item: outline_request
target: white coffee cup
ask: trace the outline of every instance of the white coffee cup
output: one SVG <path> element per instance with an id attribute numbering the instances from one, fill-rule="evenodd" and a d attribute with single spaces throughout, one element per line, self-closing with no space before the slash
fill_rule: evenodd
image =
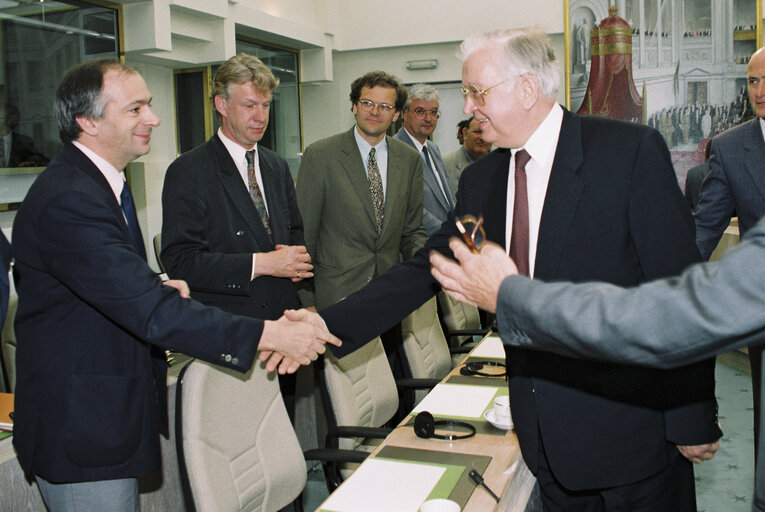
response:
<path id="1" fill-rule="evenodd" d="M 460 508 L 459 504 L 451 500 L 447 499 L 432 499 L 426 501 L 422 504 L 420 508 L 420 512 L 460 512 Z"/>
<path id="2" fill-rule="evenodd" d="M 511 422 L 510 404 L 508 395 L 503 395 L 495 398 L 494 403 L 494 417 L 499 423 L 508 424 Z"/>

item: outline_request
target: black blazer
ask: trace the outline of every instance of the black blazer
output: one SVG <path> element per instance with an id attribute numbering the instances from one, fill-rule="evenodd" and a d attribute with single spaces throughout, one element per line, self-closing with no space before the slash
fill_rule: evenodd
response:
<path id="1" fill-rule="evenodd" d="M 77 482 L 132 477 L 155 471 L 160 467 L 159 427 L 165 413 L 166 363 L 162 357 L 155 357 L 153 347 L 174 348 L 196 357 L 245 372 L 252 366 L 263 324 L 260 320 L 232 316 L 181 297 L 175 289 L 165 286 L 135 250 L 122 212 L 107 181 L 91 161 L 75 145 L 67 144 L 31 187 L 15 219 L 12 241 L 16 287 L 19 298 L 15 327 L 18 338 L 14 436 L 13 440 L 22 468 L 53 482 Z"/>
<path id="2" fill-rule="evenodd" d="M 167 170 L 162 196 L 163 212 L 161 259 L 170 277 L 187 280 L 195 298 L 205 304 L 219 307 L 225 311 L 263 319 L 278 319 L 285 310 L 299 307 L 295 283 L 288 279 L 263 275 L 251 281 L 252 253 L 274 251 L 274 244 L 304 245 L 303 224 L 295 197 L 294 185 L 286 161 L 275 153 L 259 145 L 257 151 L 272 232 L 273 243 L 269 238 L 249 193 L 229 153 L 217 135 L 205 143 L 177 158 Z"/>
<path id="3" fill-rule="evenodd" d="M 529 350 L 508 349 L 511 400 L 514 420 L 524 459 L 533 473 L 537 467 L 539 435 L 540 431 L 553 473 L 564 486 L 573 490 L 603 488 L 631 483 L 656 473 L 678 454 L 674 444 L 702 444 L 719 438 L 714 397 L 714 361 L 709 361 L 672 371 L 581 361 Z M 579 116 L 566 111 L 543 207 L 536 258 L 535 277 L 547 280 L 606 281 L 624 286 L 679 273 L 686 265 L 700 260 L 694 241 L 694 225 L 675 178 L 667 148 L 659 133 L 644 126 L 600 118 Z M 322 312 L 330 330 L 346 342 L 336 353 L 346 353 L 388 327 L 430 296 L 437 285 L 429 273 L 428 253 L 434 249 L 450 256 L 448 238 L 459 235 L 449 219 L 416 256 L 384 275 L 367 288 Z M 504 246 L 507 181 L 511 151 L 497 149 L 462 172 L 455 214 L 484 215 L 488 239 Z"/>

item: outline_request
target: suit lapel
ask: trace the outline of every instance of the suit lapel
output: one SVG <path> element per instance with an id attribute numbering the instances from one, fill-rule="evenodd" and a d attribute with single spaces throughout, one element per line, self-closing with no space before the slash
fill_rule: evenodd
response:
<path id="1" fill-rule="evenodd" d="M 765 145 L 758 117 L 749 122 L 751 127 L 748 130 L 748 136 L 742 145 L 742 151 L 745 153 L 743 159 L 747 170 L 755 183 L 761 196 L 765 199 Z"/>
<path id="2" fill-rule="evenodd" d="M 355 125 L 348 133 L 341 148 L 343 155 L 341 161 L 343 169 L 354 192 L 357 196 L 372 224 L 376 225 L 370 189 L 364 166 L 364 160 L 358 148 L 353 132 Z M 385 203 L 387 209 L 389 189 L 391 188 L 387 188 L 386 199 Z M 391 157 L 389 144 L 389 151 L 388 158 L 390 170 L 390 163 Z M 388 175 L 388 183 L 391 183 L 390 175 Z"/>
<path id="3" fill-rule="evenodd" d="M 438 168 L 433 150 L 433 146 L 426 141 L 426 146 L 433 162 L 436 164 L 436 168 L 432 172 L 430 169 L 430 165 L 426 162 L 424 154 L 421 151 L 420 155 L 423 162 L 424 183 L 430 188 L 432 193 L 437 199 L 440 205 L 447 211 L 451 209 L 451 205 L 447 203 L 441 188 L 439 185 L 434 172 L 439 172 L 441 181 L 445 183 L 445 175 Z"/>
<path id="4" fill-rule="evenodd" d="M 216 134 L 211 140 L 214 156 L 218 167 L 217 174 L 224 189 L 239 212 L 260 248 L 273 248 L 273 243 L 269 238 L 247 188 L 244 183 L 239 172 L 228 151 Z"/>
<path id="5" fill-rule="evenodd" d="M 581 119 L 565 110 L 542 212 L 537 247 L 534 276 L 540 278 L 552 278 L 562 255 L 564 241 L 573 221 L 574 213 L 584 186 L 576 173 L 583 162 Z"/>
<path id="6" fill-rule="evenodd" d="M 265 153 L 259 150 L 258 152 L 260 169 L 269 216 L 273 242 L 288 244 L 290 240 L 288 235 L 289 227 L 285 222 L 289 222 L 289 218 L 276 213 L 284 210 L 282 202 L 283 196 L 280 192 L 279 188 L 281 181 L 280 177 L 270 158 L 265 157 Z"/>
<path id="7" fill-rule="evenodd" d="M 485 229 L 487 239 L 494 242 L 503 247 L 506 247 L 506 236 L 505 238 L 507 215 L 507 190 L 508 184 L 509 164 L 511 156 L 511 151 L 507 149 L 499 149 L 495 151 L 504 157 L 498 159 L 496 166 L 491 174 L 490 182 L 483 213 L 485 221 Z"/>

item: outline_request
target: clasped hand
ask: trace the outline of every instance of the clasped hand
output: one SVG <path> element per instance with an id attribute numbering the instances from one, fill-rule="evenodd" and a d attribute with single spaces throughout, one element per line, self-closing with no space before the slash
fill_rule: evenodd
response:
<path id="1" fill-rule="evenodd" d="M 255 262 L 255 276 L 266 275 L 278 277 L 289 278 L 294 282 L 313 277 L 311 258 L 307 251 L 306 247 L 302 245 L 294 246 L 276 244 L 274 251 L 263 253 L 258 253 Z"/>
<path id="2" fill-rule="evenodd" d="M 278 369 L 279 374 L 294 373 L 302 365 L 308 365 L 326 351 L 325 344 L 329 343 L 336 346 L 340 346 L 342 342 L 328 331 L 323 320 L 317 313 L 303 309 L 299 310 L 286 310 L 281 318 L 275 321 L 266 321 L 264 327 L 259 346 L 260 351 L 259 360 L 266 363 L 266 370 L 271 371 Z"/>

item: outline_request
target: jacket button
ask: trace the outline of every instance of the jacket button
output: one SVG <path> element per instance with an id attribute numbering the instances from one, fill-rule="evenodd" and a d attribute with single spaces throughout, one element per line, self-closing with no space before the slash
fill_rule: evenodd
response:
<path id="1" fill-rule="evenodd" d="M 240 230 L 236 232 L 236 236 L 242 236 L 244 235 L 244 231 L 242 230 Z"/>
<path id="2" fill-rule="evenodd" d="M 239 362 L 237 357 L 233 357 L 231 360 L 231 363 L 234 365 L 238 365 Z"/>
<path id="3" fill-rule="evenodd" d="M 268 302 L 264 302 L 266 301 L 262 302 L 261 306 L 265 309 L 266 308 L 268 308 Z"/>
<path id="4" fill-rule="evenodd" d="M 227 362 L 231 362 L 232 358 L 233 357 L 229 354 L 226 354 L 224 358 L 225 361 Z"/>

